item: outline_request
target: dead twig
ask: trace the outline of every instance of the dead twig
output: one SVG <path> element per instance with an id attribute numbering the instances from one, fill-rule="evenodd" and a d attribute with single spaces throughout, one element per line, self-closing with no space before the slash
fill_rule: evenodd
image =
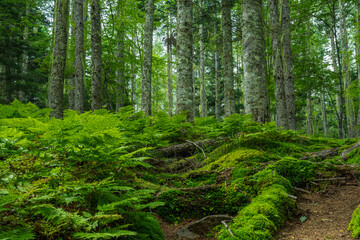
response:
<path id="1" fill-rule="evenodd" d="M 204 150 L 202 149 L 204 148 L 202 148 L 194 142 L 187 140 L 185 141 L 193 144 L 198 148 L 201 149 L 202 152 L 204 156 L 204 159 L 208 158 L 207 157 Z"/>
<path id="2" fill-rule="evenodd" d="M 293 187 L 294 190 L 295 188 L 295 190 L 309 194 L 311 193 L 307 190 L 301 188 Z"/>
<path id="3" fill-rule="evenodd" d="M 231 236 L 235 236 L 234 235 L 231 230 L 228 226 L 225 221 L 221 221 L 221 222 L 225 227 L 227 229 Z"/>
<path id="4" fill-rule="evenodd" d="M 344 180 L 347 178 L 343 177 L 338 177 L 336 178 L 330 178 L 320 179 L 316 179 L 312 180 L 317 182 L 320 181 L 329 181 L 340 180 Z"/>

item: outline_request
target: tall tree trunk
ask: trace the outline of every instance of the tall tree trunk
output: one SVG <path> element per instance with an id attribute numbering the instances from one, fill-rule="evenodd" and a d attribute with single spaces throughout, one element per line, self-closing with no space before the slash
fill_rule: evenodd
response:
<path id="1" fill-rule="evenodd" d="M 68 92 L 68 108 L 72 110 L 75 110 L 75 65 L 75 57 L 72 62 L 72 69 L 74 69 L 74 71 L 72 75 L 68 80 L 69 85 Z M 73 51 L 72 46 L 76 45 L 75 44 L 75 24 L 71 24 L 71 30 L 70 35 L 71 33 L 70 40 L 70 45 L 69 43 L 70 48 L 70 52 L 72 52 Z M 72 0 L 71 5 L 72 3 L 72 12 L 71 12 L 73 23 L 75 22 L 75 7 L 76 1 L 74 0 Z"/>
<path id="2" fill-rule="evenodd" d="M 344 137 L 343 124 L 343 94 L 342 75 L 339 66 L 340 55 L 337 51 L 336 43 L 334 38 L 336 38 L 336 29 L 334 24 L 330 30 L 329 38 L 330 36 L 331 51 L 332 65 L 334 69 L 334 73 L 338 76 L 339 80 L 339 82 L 337 86 L 338 93 L 336 95 L 336 101 L 338 110 L 339 110 L 337 115 L 338 125 L 338 136 L 340 139 Z M 335 24 L 335 18 L 332 23 Z"/>
<path id="3" fill-rule="evenodd" d="M 131 84 L 131 101 L 134 108 L 134 111 L 136 111 L 136 72 L 135 61 L 132 61 L 131 64 L 132 77 Z M 135 46 L 132 46 L 132 52 L 133 56 L 136 56 Z M 133 43 L 135 44 L 136 40 L 136 38 L 134 35 L 132 38 Z M 136 36 L 136 33 L 135 34 Z"/>
<path id="4" fill-rule="evenodd" d="M 309 89 L 307 92 L 307 104 L 306 108 L 307 120 L 307 133 L 308 135 L 312 135 L 313 133 L 313 126 L 312 109 L 311 92 Z"/>
<path id="5" fill-rule="evenodd" d="M 203 43 L 204 35 L 203 25 L 201 22 L 199 31 L 200 37 L 200 94 L 201 110 L 200 114 L 201 117 L 205 117 L 207 114 L 207 102 L 206 95 L 205 76 L 205 59 L 204 54 L 205 56 L 204 49 L 204 41 Z M 202 0 L 199 1 L 200 15 L 201 21 L 203 21 L 204 20 L 202 14 Z"/>
<path id="6" fill-rule="evenodd" d="M 220 119 L 221 115 L 221 85 L 219 75 L 219 58 L 217 46 L 217 40 L 216 42 L 217 36 L 217 25 L 216 20 L 214 24 L 215 46 L 215 52 L 214 56 L 215 68 L 215 108 L 215 115 L 217 119 Z"/>
<path id="7" fill-rule="evenodd" d="M 168 113 L 171 118 L 173 114 L 173 89 L 172 70 L 172 40 L 171 23 L 172 25 L 170 12 L 169 10 L 168 15 L 168 22 L 167 41 L 167 74 L 168 82 L 167 80 L 168 100 Z"/>
<path id="8" fill-rule="evenodd" d="M 145 114 L 147 116 L 151 115 L 151 75 L 152 65 L 153 33 L 154 9 L 154 0 L 146 0 L 145 19 L 144 42 L 144 54 L 143 58 L 142 81 L 142 95 L 141 102 L 142 110 Z"/>
<path id="9" fill-rule="evenodd" d="M 356 13 L 358 14 L 357 19 L 357 29 L 356 48 L 357 52 L 356 54 L 357 58 L 357 62 L 358 80 L 358 86 L 360 89 L 360 0 L 358 0 L 357 5 L 358 12 Z M 360 136 L 360 103 L 358 109 L 357 123 L 356 130 L 357 130 L 356 137 Z"/>
<path id="10" fill-rule="evenodd" d="M 117 62 L 116 81 L 117 84 L 116 89 L 116 111 L 119 111 L 119 109 L 125 106 L 126 90 L 125 70 L 124 53 L 125 49 L 124 48 L 124 35 L 123 31 L 124 25 L 122 22 L 121 9 L 123 5 L 122 4 L 123 0 L 119 0 L 118 3 L 117 9 L 118 13 L 117 12 L 118 22 L 121 23 L 117 27 Z"/>
<path id="11" fill-rule="evenodd" d="M 184 111 L 188 111 L 188 115 L 187 120 L 193 123 L 194 115 L 194 109 L 193 77 L 193 45 L 192 22 L 192 15 L 193 7 L 192 0 L 177 0 L 177 19 L 178 23 L 177 34 L 177 70 L 178 74 L 177 83 L 177 95 L 176 112 L 180 113 Z"/>
<path id="12" fill-rule="evenodd" d="M 294 88 L 293 65 L 292 53 L 291 40 L 291 36 L 290 13 L 290 7 L 289 0 L 282 0 L 282 20 L 283 42 L 283 55 L 284 63 L 283 61 L 284 75 L 284 83 L 286 103 L 288 121 L 289 129 L 296 130 L 296 118 L 295 103 Z"/>
<path id="13" fill-rule="evenodd" d="M 270 15 L 271 33 L 273 56 L 272 55 L 273 63 L 273 75 L 275 83 L 276 112 L 276 123 L 278 128 L 289 129 L 288 121 L 285 92 L 284 83 L 284 78 L 282 69 L 281 38 L 281 26 L 279 10 L 279 4 L 277 0 L 270 0 Z"/>
<path id="14" fill-rule="evenodd" d="M 354 123 L 354 105 L 352 97 L 350 95 L 351 76 L 350 75 L 350 59 L 348 47 L 348 39 L 346 25 L 346 18 L 344 0 L 339 1 L 340 11 L 340 21 L 341 41 L 341 45 L 342 61 L 343 59 L 342 66 L 342 74 L 344 86 L 345 94 L 345 104 L 347 123 L 347 137 L 353 137 Z"/>
<path id="15" fill-rule="evenodd" d="M 323 87 L 323 90 L 321 94 L 321 105 L 322 117 L 323 129 L 323 133 L 326 138 L 328 134 L 327 129 L 327 118 L 326 107 L 325 94 L 325 90 Z"/>
<path id="16" fill-rule="evenodd" d="M 258 122 L 263 123 L 267 120 L 268 116 L 267 111 L 267 99 L 266 76 L 265 46 L 263 29 L 262 6 L 262 0 L 244 0 L 242 3 L 242 29 L 243 43 L 244 74 L 245 114 L 251 114 L 254 120 Z"/>
<path id="17" fill-rule="evenodd" d="M 52 62 L 51 79 L 49 85 L 49 107 L 55 110 L 50 113 L 51 117 L 59 118 L 63 118 L 63 100 L 64 78 L 66 60 L 67 44 L 68 37 L 69 15 L 69 0 L 56 0 L 55 11 L 55 29 L 54 46 Z"/>
<path id="18" fill-rule="evenodd" d="M 75 109 L 80 113 L 84 113 L 84 99 L 85 95 L 84 80 L 85 71 L 84 66 L 84 22 L 83 23 L 84 17 L 84 0 L 75 0 L 75 8 L 74 12 L 75 14 L 74 18 L 75 28 Z"/>
<path id="19" fill-rule="evenodd" d="M 224 71 L 223 69 L 224 85 L 224 103 L 225 115 L 226 117 L 231 115 L 235 112 L 234 103 L 234 86 L 233 67 L 233 63 L 232 40 L 232 32 L 231 9 L 231 0 L 221 0 L 222 18 L 223 42 L 223 65 Z"/>
<path id="20" fill-rule="evenodd" d="M 91 12 L 90 10 L 91 18 L 91 45 L 92 55 L 91 78 L 91 106 L 92 110 L 96 110 L 101 109 L 102 105 L 101 98 L 101 68 L 102 70 L 101 61 L 102 50 L 101 45 L 101 19 L 100 0 L 91 0 Z"/>

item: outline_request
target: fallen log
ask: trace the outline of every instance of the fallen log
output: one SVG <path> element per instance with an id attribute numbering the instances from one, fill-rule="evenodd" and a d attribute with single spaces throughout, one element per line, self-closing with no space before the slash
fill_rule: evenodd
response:
<path id="1" fill-rule="evenodd" d="M 196 150 L 199 150 L 199 147 L 203 149 L 207 147 L 211 146 L 215 147 L 223 143 L 224 139 L 222 140 L 205 140 L 192 142 L 188 142 L 174 145 L 157 149 L 158 153 L 159 152 L 165 157 L 170 158 L 168 157 L 182 158 L 191 156 L 195 154 Z"/>
<path id="2" fill-rule="evenodd" d="M 355 149 L 360 147 L 360 141 L 359 141 L 356 143 L 351 147 L 341 152 L 340 156 L 342 160 L 346 160 L 348 159 L 348 155 L 351 151 L 355 150 Z"/>
<path id="3" fill-rule="evenodd" d="M 309 152 L 305 154 L 308 154 L 300 159 L 303 160 L 308 160 L 312 158 L 316 159 L 320 159 L 322 160 L 336 156 L 339 154 L 339 149 L 341 148 L 331 148 L 333 149 L 328 149 L 316 152 Z"/>

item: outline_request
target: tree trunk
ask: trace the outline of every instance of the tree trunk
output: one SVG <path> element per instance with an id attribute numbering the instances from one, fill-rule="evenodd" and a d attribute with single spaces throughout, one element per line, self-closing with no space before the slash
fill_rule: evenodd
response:
<path id="1" fill-rule="evenodd" d="M 263 29 L 262 6 L 262 0 L 244 0 L 242 3 L 242 26 L 244 70 L 244 74 L 245 114 L 251 114 L 253 119 L 258 122 L 263 123 L 267 120 L 267 99 L 266 76 L 265 46 Z"/>
<path id="2" fill-rule="evenodd" d="M 187 121 L 193 122 L 194 117 L 194 113 L 193 84 L 193 45 L 192 22 L 192 14 L 193 8 L 192 0 L 177 0 L 177 19 L 178 23 L 177 34 L 177 70 L 178 74 L 177 83 L 177 95 L 176 112 L 180 113 L 187 110 L 188 113 Z"/>
<path id="3" fill-rule="evenodd" d="M 131 101 L 134 108 L 134 113 L 136 110 L 136 69 L 135 65 L 136 66 L 134 61 L 132 61 L 131 64 L 132 77 L 131 84 Z M 136 47 L 132 46 L 132 52 L 133 56 L 136 56 L 136 53 L 135 48 Z M 137 42 L 136 41 L 136 37 L 134 35 L 132 38 L 133 43 Z M 135 34 L 136 36 L 136 33 Z"/>
<path id="4" fill-rule="evenodd" d="M 339 54 L 339 52 L 337 55 L 337 48 L 335 43 L 336 33 L 336 29 L 333 25 L 330 30 L 330 36 L 331 52 L 332 64 L 334 69 L 334 73 L 338 76 L 339 80 L 339 84 L 337 86 L 338 94 L 337 92 L 336 99 L 337 107 L 339 111 L 338 112 L 338 117 L 337 115 L 338 123 L 338 136 L 340 139 L 344 137 L 343 124 L 343 90 L 341 73 L 337 59 L 340 59 Z M 333 24 L 334 24 L 335 20 L 333 20 Z"/>
<path id="5" fill-rule="evenodd" d="M 74 14 L 75 32 L 75 96 L 74 94 L 75 102 L 74 100 L 75 105 L 75 109 L 80 113 L 84 113 L 84 99 L 85 95 L 84 80 L 85 71 L 84 67 L 84 60 L 85 62 L 84 55 L 84 21 L 83 23 L 84 17 L 84 0 L 75 0 L 74 8 L 75 7 L 74 11 L 75 15 Z"/>
<path id="6" fill-rule="evenodd" d="M 313 133 L 313 126 L 312 109 L 311 92 L 309 89 L 307 92 L 307 104 L 306 108 L 307 120 L 307 133 L 308 135 L 312 135 Z"/>
<path id="7" fill-rule="evenodd" d="M 201 117 L 205 117 L 207 114 L 207 102 L 206 95 L 205 76 L 205 59 L 204 54 L 205 56 L 204 49 L 204 41 L 203 43 L 204 35 L 203 25 L 201 22 L 199 31 L 200 37 L 200 95 L 201 109 L 200 114 Z M 200 15 L 200 21 L 204 21 L 202 14 L 202 0 L 199 1 Z"/>
<path id="8" fill-rule="evenodd" d="M 352 97 L 350 95 L 351 76 L 350 75 L 350 58 L 348 46 L 348 39 L 346 25 L 346 20 L 344 0 L 339 1 L 340 13 L 340 19 L 341 47 L 342 61 L 343 59 L 342 66 L 342 74 L 344 86 L 345 94 L 345 106 L 347 122 L 347 137 L 353 137 L 354 123 L 354 105 Z"/>
<path id="9" fill-rule="evenodd" d="M 63 99 L 64 77 L 66 61 L 67 43 L 68 38 L 69 10 L 69 0 L 56 0 L 55 11 L 55 22 L 54 20 L 55 28 L 54 46 L 52 62 L 51 79 L 49 85 L 49 107 L 55 110 L 50 113 L 51 117 L 59 118 L 63 118 Z"/>
<path id="10" fill-rule="evenodd" d="M 68 79 L 69 88 L 68 86 L 68 108 L 72 110 L 75 110 L 75 60 L 76 62 L 75 57 L 72 62 L 72 69 L 74 69 L 74 72 L 72 72 L 72 76 Z M 71 34 L 70 38 L 70 42 L 69 47 L 70 45 L 70 49 L 67 49 L 71 52 L 75 52 L 75 50 L 71 48 L 74 46 L 75 46 L 75 24 L 71 24 L 71 30 L 70 34 Z M 74 0 L 72 0 L 71 5 L 72 3 L 72 14 L 71 12 L 73 23 L 75 23 L 75 8 L 76 1 Z"/>
<path id="11" fill-rule="evenodd" d="M 116 87 L 116 112 L 118 112 L 120 108 L 125 107 L 126 89 L 125 70 L 124 53 L 125 49 L 124 48 L 124 35 L 123 31 L 124 25 L 122 21 L 121 11 L 122 5 L 122 0 L 118 0 L 117 13 L 118 23 L 117 30 L 117 61 L 116 82 L 117 86 Z"/>
<path id="12" fill-rule="evenodd" d="M 360 0 L 358 0 L 357 5 L 358 10 L 357 23 L 357 31 L 356 46 L 357 54 L 356 52 L 357 58 L 357 62 L 358 80 L 358 85 L 360 89 Z M 360 105 L 359 103 L 358 112 L 356 128 L 357 132 L 356 137 L 360 136 Z"/>
<path id="13" fill-rule="evenodd" d="M 91 45 L 92 55 L 91 78 L 91 106 L 92 110 L 96 110 L 101 109 L 102 105 L 101 100 L 101 57 L 102 53 L 101 42 L 101 19 L 100 0 L 91 0 Z"/>
<path id="14" fill-rule="evenodd" d="M 217 25 L 216 20 L 214 24 L 215 46 L 215 52 L 214 56 L 215 66 L 215 106 L 215 115 L 217 119 L 220 119 L 221 115 L 221 95 L 220 97 L 221 91 L 221 85 L 219 75 L 219 57 L 217 49 L 217 41 L 216 43 L 217 35 Z"/>
<path id="15" fill-rule="evenodd" d="M 229 116 L 233 114 L 235 110 L 234 103 L 234 86 L 233 67 L 233 63 L 232 40 L 232 32 L 231 9 L 231 0 L 221 0 L 222 18 L 223 42 L 223 65 L 224 71 L 223 69 L 224 87 L 224 103 L 225 117 Z"/>
<path id="16" fill-rule="evenodd" d="M 285 92 L 284 83 L 284 78 L 282 69 L 281 38 L 281 25 L 279 11 L 279 4 L 277 0 L 270 0 L 270 17 L 271 33 L 273 56 L 272 54 L 273 66 L 273 75 L 275 83 L 276 112 L 276 123 L 278 128 L 289 129 L 288 121 Z"/>
<path id="17" fill-rule="evenodd" d="M 167 74 L 168 82 L 167 80 L 168 98 L 168 113 L 171 118 L 173 114 L 173 89 L 172 70 L 172 40 L 171 23 L 172 25 L 170 12 L 169 10 L 168 15 L 168 23 L 167 42 Z"/>
<path id="18" fill-rule="evenodd" d="M 321 105 L 322 115 L 323 131 L 324 136 L 327 137 L 328 133 L 327 132 L 327 118 L 326 107 L 325 94 L 325 90 L 323 87 L 323 90 L 321 94 Z"/>
<path id="19" fill-rule="evenodd" d="M 152 46 L 153 38 L 153 32 L 154 10 L 154 0 L 146 0 L 145 19 L 144 42 L 143 70 L 142 68 L 142 95 L 141 102 L 142 110 L 145 114 L 147 116 L 151 115 L 151 81 L 152 59 L 152 54 L 153 44 Z"/>
<path id="20" fill-rule="evenodd" d="M 283 57 L 284 61 L 283 65 L 284 71 L 284 83 L 286 103 L 288 122 L 289 129 L 296 130 L 296 118 L 295 103 L 294 88 L 293 65 L 292 53 L 291 40 L 291 36 L 290 13 L 290 9 L 289 0 L 282 0 L 282 20 L 283 42 Z"/>

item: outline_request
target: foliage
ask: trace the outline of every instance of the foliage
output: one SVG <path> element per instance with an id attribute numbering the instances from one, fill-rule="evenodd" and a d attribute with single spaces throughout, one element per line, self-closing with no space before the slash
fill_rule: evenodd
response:
<path id="1" fill-rule="evenodd" d="M 349 225 L 348 230 L 351 230 L 352 232 L 352 237 L 355 238 L 360 238 L 360 205 L 354 212 L 352 216 L 352 218 Z"/>

